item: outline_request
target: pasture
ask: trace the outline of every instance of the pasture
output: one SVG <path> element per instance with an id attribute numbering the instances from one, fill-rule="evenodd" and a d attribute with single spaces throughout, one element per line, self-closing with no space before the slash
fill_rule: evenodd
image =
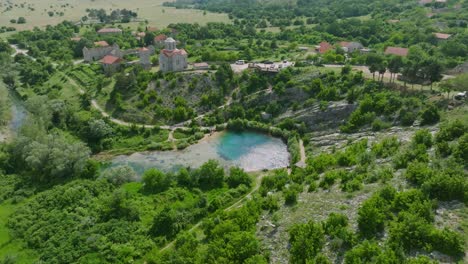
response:
<path id="1" fill-rule="evenodd" d="M 172 23 L 194 23 L 205 24 L 208 22 L 228 22 L 230 18 L 225 14 L 211 13 L 193 9 L 178 9 L 169 7 L 165 7 L 161 4 L 169 0 L 135 0 L 131 1 L 121 0 L 82 0 L 78 1 L 72 0 L 37 0 L 33 1 L 19 0 L 0 0 L 0 26 L 12 26 L 20 30 L 31 29 L 37 26 L 40 27 L 56 24 L 65 20 L 78 21 L 82 17 L 87 15 L 86 9 L 90 8 L 95 9 L 104 9 L 108 12 L 117 9 L 128 9 L 138 13 L 138 18 L 143 19 L 148 21 L 148 25 L 162 28 Z M 17 19 L 20 17 L 26 17 L 26 24 L 16 24 L 10 23 L 10 19 Z M 130 26 L 137 26 L 138 23 L 130 23 Z M 48 12 L 54 12 L 52 17 Z"/>

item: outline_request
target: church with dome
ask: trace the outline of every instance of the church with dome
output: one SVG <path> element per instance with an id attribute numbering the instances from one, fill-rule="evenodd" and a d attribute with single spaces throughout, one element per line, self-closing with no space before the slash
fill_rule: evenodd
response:
<path id="1" fill-rule="evenodd" d="M 183 49 L 177 49 L 176 42 L 173 38 L 170 37 L 165 40 L 164 44 L 165 48 L 160 51 L 159 62 L 161 72 L 167 72 L 182 71 L 187 69 L 187 61 L 188 53 Z"/>

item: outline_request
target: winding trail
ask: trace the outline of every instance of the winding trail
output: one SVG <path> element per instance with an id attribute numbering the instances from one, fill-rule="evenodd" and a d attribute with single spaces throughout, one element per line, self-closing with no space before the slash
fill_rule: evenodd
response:
<path id="1" fill-rule="evenodd" d="M 239 207 L 243 202 L 252 197 L 252 194 L 256 192 L 259 188 L 261 184 L 261 181 L 266 174 L 267 173 L 263 173 L 256 177 L 255 185 L 253 189 L 251 191 L 240 198 L 235 202 L 234 203 L 223 210 L 225 212 L 227 212 Z M 165 246 L 161 248 L 159 252 L 162 252 L 170 248 L 175 243 L 176 239 L 174 239 Z M 187 232 L 192 232 L 196 229 L 202 224 L 203 220 L 204 219 L 202 219 L 189 229 Z"/>
<path id="2" fill-rule="evenodd" d="M 114 118 L 101 107 L 95 99 L 91 99 L 90 102 L 92 107 L 96 109 L 103 117 L 107 118 L 112 122 L 119 125 L 126 126 L 135 126 L 139 128 L 157 128 L 169 130 L 173 131 L 177 129 L 188 130 L 192 128 L 185 126 L 190 124 L 191 120 L 186 121 L 175 125 L 170 126 L 166 125 L 161 126 L 151 125 L 145 124 L 131 123 L 118 119 Z M 85 90 L 83 90 L 79 84 L 72 78 L 62 73 L 68 80 L 71 84 L 77 88 L 79 94 L 81 95 L 85 94 Z M 213 131 L 217 127 L 213 126 L 208 127 L 202 126 L 201 129 L 204 130 L 208 130 Z M 199 119 L 203 117 L 210 112 L 195 117 L 195 119 Z M 219 107 L 226 107 L 227 103 Z M 229 105 L 230 103 L 228 99 Z"/>

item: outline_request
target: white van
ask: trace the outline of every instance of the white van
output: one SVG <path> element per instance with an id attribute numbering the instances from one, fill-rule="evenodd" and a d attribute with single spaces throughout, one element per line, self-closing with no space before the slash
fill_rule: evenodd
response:
<path id="1" fill-rule="evenodd" d="M 245 64 L 245 60 L 237 60 L 236 63 L 236 65 L 244 65 Z"/>

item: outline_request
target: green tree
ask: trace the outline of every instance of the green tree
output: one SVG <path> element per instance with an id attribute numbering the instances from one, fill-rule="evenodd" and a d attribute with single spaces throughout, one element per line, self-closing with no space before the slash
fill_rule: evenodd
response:
<path id="1" fill-rule="evenodd" d="M 323 247 L 325 242 L 324 236 L 324 232 L 321 225 L 312 221 L 307 222 L 309 223 L 301 224 L 297 224 L 293 225 L 289 232 L 290 237 L 289 240 L 291 246 L 290 249 L 290 262 L 304 264 L 309 262 L 307 261 L 311 261 L 319 254 Z"/>
<path id="2" fill-rule="evenodd" d="M 168 174 L 166 174 L 158 170 L 153 168 L 148 170 L 144 173 L 142 178 L 143 184 L 143 191 L 151 193 L 157 193 L 162 192 L 166 190 L 170 187 L 171 183 L 171 179 Z"/>
<path id="3" fill-rule="evenodd" d="M 242 168 L 236 167 L 231 167 L 230 170 L 229 177 L 226 178 L 226 182 L 227 182 L 230 188 L 235 188 L 240 185 L 243 184 L 247 186 L 248 187 L 250 187 L 252 183 L 252 179 L 250 177 Z"/>

